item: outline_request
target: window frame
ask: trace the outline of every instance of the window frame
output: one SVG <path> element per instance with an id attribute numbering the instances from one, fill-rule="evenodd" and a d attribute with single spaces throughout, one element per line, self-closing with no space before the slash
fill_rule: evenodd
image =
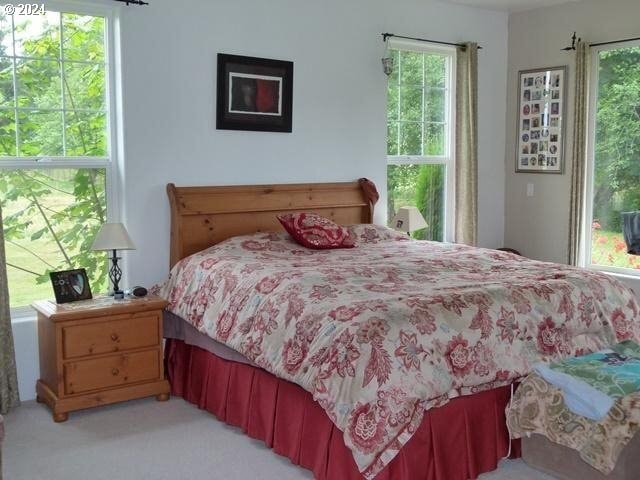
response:
<path id="1" fill-rule="evenodd" d="M 46 11 L 105 17 L 105 56 L 104 60 L 106 85 L 105 92 L 105 110 L 107 143 L 107 155 L 102 157 L 76 156 L 0 156 L 0 171 L 10 170 L 61 169 L 68 168 L 105 169 L 106 214 L 108 222 L 117 222 L 120 218 L 121 206 L 119 200 L 122 165 L 122 160 L 121 100 L 119 54 L 119 7 L 79 1 L 50 0 L 44 2 Z M 18 320 L 33 314 L 30 306 L 13 307 L 10 311 L 11 318 Z M 63 59 L 61 59 L 61 68 L 63 68 Z M 7 2 L 0 2 L 1 7 Z"/>
<path id="2" fill-rule="evenodd" d="M 445 128 L 444 155 L 439 156 L 429 155 L 386 155 L 388 165 L 420 165 L 425 164 L 445 166 L 444 204 L 445 206 L 443 240 L 447 242 L 454 242 L 455 174 L 455 112 L 456 82 L 456 59 L 457 51 L 456 47 L 406 39 L 389 38 L 389 49 L 418 52 L 419 53 L 439 55 L 445 57 L 448 75 L 445 79 L 445 109 L 444 122 Z M 390 122 L 385 109 L 386 123 Z M 394 68 L 399 68 L 398 64 Z"/>
<path id="3" fill-rule="evenodd" d="M 626 41 L 591 47 L 591 60 L 589 76 L 588 122 L 587 139 L 587 153 L 585 173 L 583 220 L 579 234 L 580 241 L 579 246 L 579 266 L 609 273 L 640 278 L 640 271 L 635 269 L 595 264 L 591 263 L 592 251 L 593 200 L 594 186 L 595 162 L 595 148 L 597 121 L 598 87 L 599 83 L 599 56 L 601 52 L 623 48 L 640 47 L 640 40 Z"/>

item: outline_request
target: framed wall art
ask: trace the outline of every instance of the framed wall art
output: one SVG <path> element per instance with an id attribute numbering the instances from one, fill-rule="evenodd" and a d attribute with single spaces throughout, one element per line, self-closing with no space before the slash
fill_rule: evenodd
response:
<path id="1" fill-rule="evenodd" d="M 217 129 L 287 132 L 292 132 L 293 62 L 224 54 L 218 53 L 217 98 Z"/>
<path id="2" fill-rule="evenodd" d="M 59 304 L 82 300 L 92 299 L 92 295 L 90 285 L 85 268 L 78 269 L 55 272 L 51 272 L 50 276 L 54 291 L 56 302 Z"/>
<path id="3" fill-rule="evenodd" d="M 564 173 L 564 117 L 566 109 L 566 86 L 567 66 L 525 70 L 519 72 L 517 141 L 516 164 L 516 172 L 539 173 L 553 173 L 560 174 Z"/>

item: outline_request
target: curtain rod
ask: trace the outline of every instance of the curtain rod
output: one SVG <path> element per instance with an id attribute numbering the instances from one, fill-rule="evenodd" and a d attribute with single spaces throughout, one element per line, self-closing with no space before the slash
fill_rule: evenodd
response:
<path id="1" fill-rule="evenodd" d="M 619 43 L 640 40 L 640 37 L 633 37 L 635 38 L 630 38 L 618 40 L 608 41 L 603 42 L 593 43 L 588 46 L 593 47 Z M 571 45 L 564 48 L 561 50 L 567 51 L 571 51 L 576 49 L 576 32 L 573 32 L 571 39 L 572 41 Z M 581 38 L 577 38 L 578 42 L 582 40 Z"/>
<path id="2" fill-rule="evenodd" d="M 382 33 L 383 41 L 386 42 L 388 38 L 393 37 L 398 38 L 418 41 L 437 44 L 455 46 L 464 48 L 466 45 L 462 43 L 456 43 L 441 41 L 432 40 L 420 38 L 404 36 L 391 33 Z M 478 45 L 478 49 L 482 49 L 482 47 Z"/>
<path id="3" fill-rule="evenodd" d="M 617 43 L 632 41 L 640 40 L 640 37 L 636 37 L 634 38 L 623 39 L 619 40 L 602 42 L 590 44 L 590 46 L 599 46 Z"/>
<path id="4" fill-rule="evenodd" d="M 125 3 L 128 7 L 130 4 L 139 5 L 148 5 L 148 2 L 141 0 L 114 0 L 118 2 Z"/>

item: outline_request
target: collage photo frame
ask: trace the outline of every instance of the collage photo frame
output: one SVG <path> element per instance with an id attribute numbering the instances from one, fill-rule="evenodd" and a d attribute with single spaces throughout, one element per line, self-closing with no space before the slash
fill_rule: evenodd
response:
<path id="1" fill-rule="evenodd" d="M 518 115 L 516 165 L 516 172 L 539 173 L 553 173 L 560 174 L 564 173 L 564 117 L 566 109 L 566 86 L 567 66 L 553 67 L 519 71 L 518 108 Z"/>

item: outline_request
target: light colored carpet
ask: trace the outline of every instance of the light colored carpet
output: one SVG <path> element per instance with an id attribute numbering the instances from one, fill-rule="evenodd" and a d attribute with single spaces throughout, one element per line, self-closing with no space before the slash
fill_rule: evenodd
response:
<path id="1" fill-rule="evenodd" d="M 27 402 L 6 416 L 6 436 L 3 453 L 5 480 L 138 480 L 300 480 L 313 478 L 311 472 L 292 465 L 287 458 L 276 455 L 261 442 L 250 439 L 239 430 L 216 420 L 213 416 L 178 398 L 173 398 L 168 402 L 157 402 L 152 398 L 124 403 L 96 409 L 72 413 L 66 423 L 54 424 L 47 408 L 34 402 Z M 481 480 L 553 480 L 517 461 L 503 461 L 497 471 L 481 476 Z"/>

